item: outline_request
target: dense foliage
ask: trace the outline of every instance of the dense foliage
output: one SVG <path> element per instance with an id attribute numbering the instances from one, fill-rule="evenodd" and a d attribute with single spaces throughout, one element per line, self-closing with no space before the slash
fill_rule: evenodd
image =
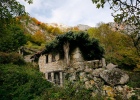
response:
<path id="1" fill-rule="evenodd" d="M 47 82 L 46 80 L 42 78 L 42 73 L 40 73 L 36 70 L 34 69 L 32 65 L 20 66 L 9 64 L 4 64 L 6 65 L 1 64 L 0 67 L 0 96 L 2 100 L 26 100 L 37 99 L 41 99 L 41 96 L 45 94 L 43 93 L 48 89 L 52 87 L 51 83 Z"/>
<path id="2" fill-rule="evenodd" d="M 99 45 L 99 41 L 98 40 L 94 38 L 90 38 L 88 34 L 85 32 L 77 32 L 75 33 L 71 31 L 69 32 L 68 32 L 62 35 L 57 36 L 55 40 L 49 43 L 46 47 L 45 53 L 46 52 L 53 52 L 51 51 L 63 53 L 63 45 L 67 42 L 71 43 L 70 44 L 70 51 L 71 53 L 73 49 L 74 50 L 77 47 L 79 47 L 82 52 L 83 55 L 86 61 L 87 60 L 99 59 L 103 57 L 104 51 L 103 47 Z"/>
<path id="3" fill-rule="evenodd" d="M 0 22 L 6 25 L 7 24 L 13 23 L 10 21 L 14 20 L 12 18 L 16 16 L 20 16 L 21 15 L 26 14 L 24 6 L 20 4 L 15 0 L 1 0 L 0 3 Z"/>
<path id="4" fill-rule="evenodd" d="M 61 100 L 59 99 L 68 100 L 97 100 L 102 100 L 104 99 L 100 96 L 94 97 L 94 99 L 91 95 L 91 91 L 86 89 L 85 89 L 84 85 L 79 82 L 75 83 L 70 82 L 66 82 L 65 86 L 63 87 L 54 86 L 49 82 L 44 79 L 41 73 L 36 70 L 36 67 L 29 64 L 24 66 L 23 65 L 21 66 L 10 64 L 0 64 L 0 96 L 2 100 Z"/>
<path id="5" fill-rule="evenodd" d="M 23 30 L 21 30 L 19 26 L 15 25 L 14 26 L 12 25 L 7 25 L 9 26 L 5 29 L 3 29 L 3 32 L 1 33 L 3 33 L 1 38 L 0 39 L 0 51 L 7 52 L 16 51 L 18 48 L 26 43 L 26 38 L 24 34 Z"/>
<path id="6" fill-rule="evenodd" d="M 24 6 L 23 6 L 20 4 L 15 0 L 1 0 L 0 3 L 0 51 L 8 52 L 15 51 L 21 46 L 26 43 L 26 40 L 22 30 L 21 29 L 18 25 L 19 25 L 19 21 L 16 20 L 16 17 L 19 16 L 24 15 L 26 14 Z"/>
<path id="7" fill-rule="evenodd" d="M 140 30 L 139 32 L 140 28 L 140 0 L 92 0 L 93 3 L 97 5 L 97 8 L 101 8 L 101 7 L 103 8 L 107 2 L 109 5 L 110 9 L 114 11 L 114 13 L 112 14 L 114 18 L 114 21 L 118 23 L 122 23 L 126 25 L 125 29 L 125 33 L 129 36 L 130 39 L 132 39 L 133 45 L 136 49 L 137 51 L 137 53 L 140 57 Z"/>
<path id="8" fill-rule="evenodd" d="M 36 44 L 40 46 L 41 44 L 46 42 L 46 38 L 45 33 L 44 35 L 41 31 L 37 31 L 36 33 L 31 36 L 31 41 Z"/>
<path id="9" fill-rule="evenodd" d="M 94 37 L 98 39 L 99 39 L 100 42 L 103 46 L 105 50 L 105 56 L 107 63 L 111 63 L 110 62 L 118 65 L 122 67 L 120 68 L 131 69 L 136 68 L 140 64 L 140 60 L 138 55 L 137 54 L 136 49 L 133 45 L 133 41 L 129 38 L 129 36 L 121 32 L 112 30 L 112 28 L 107 24 L 105 24 L 101 23 L 98 27 L 94 28 L 90 28 L 88 31 L 88 35 L 89 33 L 90 37 Z"/>
<path id="10" fill-rule="evenodd" d="M 0 52 L 0 64 L 6 64 L 10 63 L 19 65 L 24 64 L 25 64 L 25 61 L 24 61 L 22 56 L 19 54 L 15 52 L 6 53 L 4 52 Z"/>

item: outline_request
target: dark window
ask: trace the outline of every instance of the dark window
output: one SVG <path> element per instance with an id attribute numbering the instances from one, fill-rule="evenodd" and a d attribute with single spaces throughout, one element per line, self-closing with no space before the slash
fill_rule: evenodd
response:
<path id="1" fill-rule="evenodd" d="M 46 63 L 48 63 L 48 55 L 46 55 Z"/>
<path id="2" fill-rule="evenodd" d="M 55 56 L 56 55 L 52 54 L 52 62 L 53 62 L 57 61 L 55 60 Z"/>

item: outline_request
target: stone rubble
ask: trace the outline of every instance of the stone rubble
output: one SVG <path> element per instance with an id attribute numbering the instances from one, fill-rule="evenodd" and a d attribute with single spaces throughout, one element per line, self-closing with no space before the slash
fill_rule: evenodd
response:
<path id="1" fill-rule="evenodd" d="M 94 67 L 95 65 L 88 67 L 90 66 L 80 66 L 76 69 L 78 70 L 72 70 L 74 71 L 68 74 L 72 75 L 68 78 L 72 79 L 70 78 L 74 77 L 74 80 L 80 81 L 84 83 L 85 84 L 85 88 L 93 90 L 94 91 L 90 94 L 93 96 L 95 96 L 99 93 L 105 96 L 107 98 L 105 99 L 116 100 L 115 98 L 118 96 L 122 96 L 120 97 L 124 99 L 122 100 L 127 100 L 131 98 L 135 94 L 133 89 L 126 85 L 125 84 L 129 81 L 129 77 L 125 72 L 118 68 L 117 69 L 117 65 L 114 65 L 110 63 L 105 67 Z M 67 71 L 71 70 L 71 68 L 69 69 L 67 69 Z M 77 74 L 72 74 L 74 73 L 79 73 Z M 95 88 L 97 89 L 94 89 Z"/>

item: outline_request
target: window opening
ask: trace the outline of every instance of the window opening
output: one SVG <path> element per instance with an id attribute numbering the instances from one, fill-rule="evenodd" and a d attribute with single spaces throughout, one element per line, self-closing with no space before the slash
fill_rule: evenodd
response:
<path id="1" fill-rule="evenodd" d="M 48 55 L 46 55 L 46 63 L 48 63 Z"/>
<path id="2" fill-rule="evenodd" d="M 52 54 L 52 62 L 53 62 L 57 61 L 55 60 L 55 56 L 56 55 Z"/>

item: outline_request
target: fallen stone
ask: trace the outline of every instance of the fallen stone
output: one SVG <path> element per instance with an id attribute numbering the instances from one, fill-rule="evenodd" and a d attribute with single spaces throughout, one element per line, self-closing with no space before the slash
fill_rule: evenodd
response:
<path id="1" fill-rule="evenodd" d="M 100 73 L 100 76 L 104 81 L 112 86 L 119 85 L 120 84 L 124 84 L 128 82 L 129 78 L 130 77 L 121 70 L 117 68 L 113 68 L 112 70 L 104 70 L 104 71 Z"/>
<path id="2" fill-rule="evenodd" d="M 104 68 L 111 70 L 114 68 L 118 67 L 118 65 L 115 65 L 111 63 L 110 63 Z"/>
<path id="3" fill-rule="evenodd" d="M 87 89 L 92 88 L 92 86 L 90 82 L 91 81 L 86 81 L 85 84 L 85 88 Z"/>
<path id="4" fill-rule="evenodd" d="M 93 70 L 92 75 L 96 77 L 99 77 L 101 72 L 105 69 L 103 68 L 100 68 Z"/>

